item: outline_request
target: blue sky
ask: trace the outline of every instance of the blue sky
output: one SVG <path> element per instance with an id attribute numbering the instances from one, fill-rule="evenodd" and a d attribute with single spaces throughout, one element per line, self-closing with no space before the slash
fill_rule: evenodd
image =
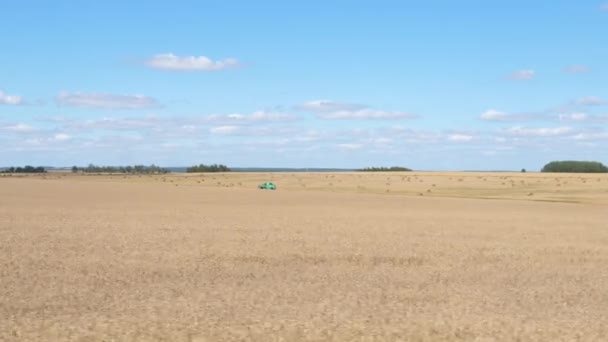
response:
<path id="1" fill-rule="evenodd" d="M 0 165 L 119 165 L 141 163 L 167 166 L 218 163 L 236 166 L 317 167 L 358 167 L 382 165 L 401 165 L 423 170 L 500 170 L 538 169 L 551 160 L 572 159 L 608 161 L 608 2 L 592 0 L 570 1 L 298 1 L 106 1 L 100 2 L 11 0 L 0 3 L 0 30 L 3 34 L 0 52 Z"/>

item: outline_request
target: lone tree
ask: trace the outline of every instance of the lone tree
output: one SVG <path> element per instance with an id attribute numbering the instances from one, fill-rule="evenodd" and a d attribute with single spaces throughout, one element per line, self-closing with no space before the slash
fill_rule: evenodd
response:
<path id="1" fill-rule="evenodd" d="M 552 161 L 544 166 L 540 172 L 553 172 L 576 173 L 608 173 L 608 167 L 599 162 L 593 161 Z"/>

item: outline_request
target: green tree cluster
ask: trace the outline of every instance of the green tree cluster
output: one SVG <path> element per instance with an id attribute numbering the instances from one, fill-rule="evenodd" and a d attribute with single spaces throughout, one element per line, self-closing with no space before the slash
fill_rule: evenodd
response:
<path id="1" fill-rule="evenodd" d="M 9 167 L 2 171 L 0 171 L 2 173 L 46 173 L 47 171 L 44 167 L 40 166 L 39 167 L 35 167 L 28 165 L 27 165 L 23 167 Z"/>
<path id="2" fill-rule="evenodd" d="M 214 164 L 210 165 L 200 164 L 201 165 L 196 165 L 188 168 L 187 167 L 186 172 L 191 173 L 214 172 L 230 172 L 231 170 L 226 165 L 218 164 Z"/>
<path id="3" fill-rule="evenodd" d="M 397 166 L 394 166 L 390 167 L 369 167 L 357 170 L 357 171 L 364 172 L 401 172 L 412 171 L 411 169 L 404 167 Z"/>
<path id="4" fill-rule="evenodd" d="M 72 166 L 72 172 L 75 173 L 81 172 L 84 173 L 116 173 L 139 174 L 161 174 L 166 173 L 169 171 L 153 164 L 149 166 L 142 165 L 126 166 L 97 166 L 90 163 L 87 167 L 82 167 Z"/>
<path id="5" fill-rule="evenodd" d="M 552 161 L 544 166 L 540 172 L 554 172 L 577 173 L 608 173 L 608 167 L 599 162 L 591 161 Z"/>

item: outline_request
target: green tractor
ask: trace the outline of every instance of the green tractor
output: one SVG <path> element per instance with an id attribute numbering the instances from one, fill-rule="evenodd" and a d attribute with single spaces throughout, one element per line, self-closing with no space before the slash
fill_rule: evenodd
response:
<path id="1" fill-rule="evenodd" d="M 260 189 L 267 190 L 276 190 L 277 188 L 275 184 L 271 182 L 265 182 L 258 185 L 259 190 Z"/>

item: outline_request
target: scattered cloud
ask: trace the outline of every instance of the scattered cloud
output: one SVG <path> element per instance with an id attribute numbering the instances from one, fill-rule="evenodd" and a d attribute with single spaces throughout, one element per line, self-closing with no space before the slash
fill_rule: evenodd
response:
<path id="1" fill-rule="evenodd" d="M 286 129 L 281 123 L 288 124 L 298 119 L 294 115 L 283 113 L 258 111 L 251 114 L 196 115 L 192 116 L 164 116 L 152 115 L 132 117 L 107 117 L 91 119 L 84 119 L 62 118 L 58 120 L 54 118 L 43 120 L 46 125 L 55 126 L 56 130 L 67 133 L 74 137 L 97 132 L 111 133 L 110 132 L 134 133 L 152 140 L 165 139 L 198 139 L 210 133 L 216 135 L 264 136 L 289 134 Z"/>
<path id="2" fill-rule="evenodd" d="M 563 122 L 580 122 L 585 121 L 589 119 L 589 115 L 586 113 L 572 113 L 568 114 L 560 114 L 559 116 L 559 120 Z"/>
<path id="3" fill-rule="evenodd" d="M 214 71 L 238 67 L 240 65 L 239 61 L 233 58 L 229 58 L 215 61 L 205 56 L 186 56 L 182 57 L 169 53 L 164 54 L 157 54 L 145 62 L 146 65 L 152 68 L 164 70 L 177 71 Z"/>
<path id="4" fill-rule="evenodd" d="M 576 102 L 577 105 L 586 106 L 597 106 L 608 105 L 608 101 L 596 96 L 588 96 L 578 99 Z"/>
<path id="5" fill-rule="evenodd" d="M 170 126 L 170 122 L 166 119 L 155 116 L 144 116 L 146 117 L 134 118 L 121 118 L 105 117 L 97 119 L 77 120 L 72 120 L 60 121 L 61 127 L 68 130 L 80 132 L 94 130 L 114 130 L 118 131 L 123 130 L 142 130 L 159 129 L 163 127 Z"/>
<path id="6" fill-rule="evenodd" d="M 227 126 L 221 126 L 210 128 L 209 131 L 210 133 L 218 135 L 231 135 L 237 133 L 242 128 L 238 126 L 229 125 L 225 125 Z"/>
<path id="7" fill-rule="evenodd" d="M 522 126 L 484 129 L 475 131 L 418 129 L 387 121 L 388 125 L 371 126 L 359 122 L 319 125 L 313 130 L 308 126 L 309 122 L 267 124 L 264 120 L 276 117 L 261 111 L 246 115 L 229 114 L 209 120 L 203 116 L 135 116 L 127 118 L 121 116 L 96 119 L 77 117 L 43 122 L 34 129 L 29 122 L 15 123 L 0 122 L 0 138 L 11 151 L 69 151 L 76 154 L 101 156 L 93 162 L 104 162 L 103 158 L 115 154 L 115 150 L 127 146 L 139 155 L 170 165 L 180 150 L 202 151 L 212 160 L 219 158 L 224 163 L 262 165 L 268 162 L 267 155 L 284 155 L 295 163 L 306 160 L 302 166 L 315 160 L 321 154 L 351 155 L 362 160 L 383 160 L 388 156 L 399 156 L 413 161 L 420 155 L 440 156 L 448 154 L 458 160 L 457 156 L 492 155 L 509 157 L 522 153 L 546 153 L 547 146 L 561 150 L 575 151 L 583 146 L 597 146 L 598 152 L 608 137 L 608 133 L 603 125 L 574 124 L 575 120 L 594 120 L 602 116 L 590 112 L 583 115 L 578 112 L 563 113 L 561 118 L 565 123 L 538 127 L 532 126 Z M 189 153 L 184 153 L 183 161 L 193 157 Z M 430 161 L 429 168 L 440 167 Z M 271 159 L 286 163 L 288 159 Z M 224 156 L 235 156 L 223 161 Z M 334 162 L 340 158 L 321 162 Z"/>
<path id="8" fill-rule="evenodd" d="M 185 124 L 179 127 L 183 131 L 192 133 L 197 131 L 198 129 L 197 125 Z"/>
<path id="9" fill-rule="evenodd" d="M 386 145 L 390 144 L 394 142 L 394 140 L 390 138 L 372 138 L 368 140 L 369 145 L 370 144 L 381 145 Z"/>
<path id="10" fill-rule="evenodd" d="M 298 117 L 289 113 L 265 111 L 256 111 L 251 114 L 242 114 L 238 113 L 228 114 L 213 114 L 200 117 L 202 122 L 220 124 L 222 123 L 227 124 L 249 124 L 260 123 L 283 122 L 298 121 Z"/>
<path id="11" fill-rule="evenodd" d="M 11 95 L 4 93 L 1 89 L 0 92 L 0 105 L 22 105 L 23 101 L 22 97 L 15 95 Z"/>
<path id="12" fill-rule="evenodd" d="M 296 119 L 295 115 L 285 113 L 275 112 L 260 111 L 256 111 L 250 115 L 249 120 L 252 121 L 257 122 L 280 121 L 291 121 Z"/>
<path id="13" fill-rule="evenodd" d="M 604 122 L 608 121 L 608 115 L 595 115 L 584 113 L 572 113 L 568 114 L 559 114 L 559 120 L 563 122 L 580 122 L 593 123 Z"/>
<path id="14" fill-rule="evenodd" d="M 531 69 L 523 69 L 525 70 L 520 70 L 513 72 L 509 77 L 513 80 L 523 81 L 530 80 L 534 79 L 535 75 L 535 70 Z"/>
<path id="15" fill-rule="evenodd" d="M 584 65 L 569 65 L 571 66 L 567 66 L 564 70 L 566 73 L 573 74 L 585 74 L 590 72 L 591 71 L 590 68 Z"/>
<path id="16" fill-rule="evenodd" d="M 488 121 L 508 121 L 512 116 L 511 114 L 493 109 L 489 109 L 480 115 L 480 119 Z"/>
<path id="17" fill-rule="evenodd" d="M 347 111 L 351 111 L 360 110 L 366 108 L 367 106 L 359 104 L 340 102 L 333 101 L 329 100 L 313 100 L 296 106 L 296 108 L 302 110 L 306 110 L 314 112 L 324 112 Z"/>
<path id="18" fill-rule="evenodd" d="M 570 133 L 574 130 L 570 127 L 565 127 L 543 128 L 527 128 L 517 126 L 519 127 L 513 127 L 504 131 L 509 135 L 513 136 L 526 137 L 547 137 L 562 136 Z"/>
<path id="19" fill-rule="evenodd" d="M 541 119 L 546 118 L 545 113 L 510 113 L 493 109 L 489 109 L 481 114 L 479 117 L 481 120 L 488 121 L 504 122 L 525 121 L 529 121 L 533 119 Z"/>
<path id="20" fill-rule="evenodd" d="M 412 114 L 404 112 L 394 111 L 387 111 L 368 109 L 362 109 L 360 110 L 345 110 L 332 112 L 322 113 L 318 113 L 317 117 L 321 119 L 330 120 L 387 120 L 408 119 L 412 119 L 417 117 Z"/>
<path id="21" fill-rule="evenodd" d="M 62 93 L 56 97 L 57 104 L 61 106 L 72 107 L 94 108 L 107 109 L 142 109 L 157 108 L 161 105 L 153 98 L 141 95 L 127 95 L 100 93 L 69 93 Z"/>
<path id="22" fill-rule="evenodd" d="M 362 148 L 363 146 L 363 144 L 350 143 L 343 143 L 335 145 L 338 147 L 338 148 L 348 150 L 357 150 Z"/>
<path id="23" fill-rule="evenodd" d="M 35 131 L 35 130 L 36 129 L 29 125 L 21 123 L 17 123 L 19 124 L 10 125 L 2 127 L 2 130 L 4 130 L 17 133 L 27 133 Z"/>
<path id="24" fill-rule="evenodd" d="M 262 125 L 250 125 L 246 126 L 242 125 L 222 125 L 218 126 L 214 126 L 208 129 L 208 132 L 213 135 L 234 136 L 251 138 L 255 137 L 257 139 L 251 139 L 250 143 L 254 140 L 262 141 L 267 138 L 274 137 L 281 137 L 293 139 L 298 135 L 301 134 L 301 129 L 290 126 L 280 126 L 272 125 L 274 126 Z"/>
<path id="25" fill-rule="evenodd" d="M 578 113 L 587 113 L 591 114 L 593 111 L 597 111 L 599 107 L 608 105 L 608 100 L 601 97 L 595 96 L 585 96 L 577 99 L 572 100 L 564 104 L 553 107 L 546 110 L 547 112 L 556 114 L 561 115 L 561 114 Z"/>
<path id="26" fill-rule="evenodd" d="M 58 141 L 66 141 L 71 139 L 71 136 L 67 134 L 61 133 L 57 134 L 56 133 L 53 137 L 53 140 Z"/>
<path id="27" fill-rule="evenodd" d="M 340 102 L 328 100 L 312 100 L 295 107 L 296 109 L 310 111 L 316 113 L 316 118 L 327 120 L 386 120 L 409 119 L 417 118 L 416 116 L 409 113 L 398 111 L 389 111 L 373 109 L 365 105 L 352 103 Z"/>
<path id="28" fill-rule="evenodd" d="M 513 156 L 520 152 L 545 153 L 548 145 L 564 150 L 574 150 L 587 146 L 598 149 L 608 138 L 604 123 L 608 122 L 608 115 L 599 115 L 605 100 L 596 96 L 588 96 L 569 101 L 566 107 L 526 113 L 513 113 L 490 108 L 479 115 L 480 120 L 511 123 L 507 126 L 499 127 L 492 125 L 480 130 L 452 129 L 418 129 L 407 126 L 407 120 L 416 116 L 405 112 L 379 110 L 359 105 L 329 101 L 310 101 L 307 116 L 313 115 L 319 120 L 313 123 L 309 120 L 299 121 L 302 113 L 286 111 L 287 106 L 245 113 L 176 116 L 168 115 L 135 115 L 128 117 L 110 113 L 105 118 L 68 116 L 41 118 L 36 121 L 0 122 L 0 137 L 13 151 L 76 151 L 73 153 L 105 153 L 127 145 L 130 151 L 171 159 L 172 153 L 179 150 L 203 150 L 212 155 L 218 151 L 224 151 L 222 155 L 239 155 L 228 162 L 249 163 L 265 163 L 257 158 L 266 155 L 302 155 L 301 160 L 316 160 L 320 151 L 358 158 L 384 158 L 397 155 L 409 158 L 415 154 L 438 155 L 447 153 L 477 155 Z M 77 95 L 81 102 L 93 98 L 85 104 L 91 107 L 91 100 L 98 107 L 103 97 L 67 93 L 62 99 Z M 351 120 L 339 124 L 320 120 Z M 536 124 L 512 123 L 519 121 L 540 122 Z M 364 120 L 379 120 L 372 125 Z M 107 108 L 117 108 L 115 102 Z"/>
<path id="29" fill-rule="evenodd" d="M 372 136 L 378 136 L 393 137 L 394 139 L 398 139 L 407 143 L 415 143 L 413 144 L 425 143 L 430 144 L 440 142 L 444 136 L 440 133 L 435 131 L 425 130 L 416 130 L 398 125 L 393 125 L 393 126 L 382 128 L 376 132 L 371 133 Z"/>
<path id="30" fill-rule="evenodd" d="M 473 140 L 475 138 L 471 135 L 461 134 L 451 134 L 447 136 L 447 140 L 454 142 L 468 142 Z"/>
<path id="31" fill-rule="evenodd" d="M 608 100 L 597 96 L 585 96 L 578 99 L 570 101 L 561 105 L 536 111 L 517 113 L 512 113 L 495 109 L 489 109 L 479 115 L 479 119 L 486 121 L 505 122 L 544 121 L 580 122 L 587 121 L 601 121 L 602 116 L 592 112 L 598 110 L 591 107 L 599 107 L 608 105 Z"/>
<path id="32" fill-rule="evenodd" d="M 573 140 L 584 141 L 593 141 L 604 140 L 608 140 L 608 132 L 601 131 L 603 132 L 584 132 L 576 134 L 571 137 Z"/>

